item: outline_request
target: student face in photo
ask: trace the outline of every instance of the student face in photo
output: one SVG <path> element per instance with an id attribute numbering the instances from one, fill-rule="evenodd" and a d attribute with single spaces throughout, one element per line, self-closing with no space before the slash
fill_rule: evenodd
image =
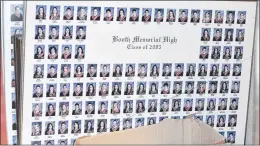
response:
<path id="1" fill-rule="evenodd" d="M 198 106 L 200 107 L 204 107 L 204 102 L 202 100 L 198 100 Z"/>
<path id="2" fill-rule="evenodd" d="M 218 121 L 219 127 L 224 127 L 225 125 L 225 120 L 223 116 L 220 116 Z"/>
<path id="3" fill-rule="evenodd" d="M 94 65 L 90 65 L 89 72 L 91 74 L 97 73 L 96 72 L 96 70 Z"/>
<path id="4" fill-rule="evenodd" d="M 241 72 L 240 67 L 241 66 L 237 65 L 235 67 L 235 73 L 240 73 Z"/>
<path id="5" fill-rule="evenodd" d="M 211 126 L 212 125 L 214 124 L 213 121 L 212 117 L 210 115 L 207 119 L 207 124 Z"/>
<path id="6" fill-rule="evenodd" d="M 95 88 L 93 84 L 89 84 L 88 88 L 88 92 L 92 93 L 96 92 L 95 91 L 94 92 Z"/>
<path id="7" fill-rule="evenodd" d="M 150 118 L 148 122 L 148 125 L 152 125 L 156 123 L 154 119 L 152 118 Z"/>
<path id="8" fill-rule="evenodd" d="M 135 17 L 133 18 L 137 17 L 137 14 L 136 9 L 133 9 L 132 12 L 132 17 Z"/>
<path id="9" fill-rule="evenodd" d="M 128 120 L 125 120 L 125 129 L 127 129 L 131 128 L 131 125 L 130 120 L 126 119 Z"/>
<path id="10" fill-rule="evenodd" d="M 174 100 L 176 101 L 173 101 L 173 108 L 177 109 L 180 108 L 180 104 L 178 100 Z"/>
<path id="11" fill-rule="evenodd" d="M 54 135 L 54 130 L 55 132 L 54 128 L 55 129 L 52 123 L 48 123 L 46 128 L 45 135 Z"/>
<path id="12" fill-rule="evenodd" d="M 222 98 L 220 105 L 222 107 L 226 107 L 226 101 L 223 99 Z"/>
<path id="13" fill-rule="evenodd" d="M 136 128 L 137 127 L 141 127 L 142 125 L 142 120 L 140 119 L 138 119 L 137 124 Z"/>
<path id="14" fill-rule="evenodd" d="M 149 10 L 145 10 L 145 16 L 148 17 L 150 16 Z"/>
<path id="15" fill-rule="evenodd" d="M 66 10 L 65 15 L 69 16 L 73 16 L 71 15 L 73 14 L 71 8 L 69 6 Z"/>
<path id="16" fill-rule="evenodd" d="M 87 108 L 88 111 L 93 111 L 94 109 L 94 107 L 92 103 L 88 103 Z"/>
<path id="17" fill-rule="evenodd" d="M 192 105 L 191 106 L 191 101 L 190 100 L 186 100 L 185 105 L 185 107 L 191 107 Z"/>
<path id="18" fill-rule="evenodd" d="M 215 35 L 217 37 L 221 37 L 221 33 L 219 29 L 217 29 Z"/>
<path id="19" fill-rule="evenodd" d="M 41 135 L 41 127 L 40 123 L 36 123 L 31 126 L 33 126 L 32 129 L 32 136 L 36 136 Z"/>
<path id="20" fill-rule="evenodd" d="M 228 142 L 231 143 L 235 143 L 235 138 L 233 134 L 234 133 L 230 133 L 228 136 Z"/>
<path id="21" fill-rule="evenodd" d="M 37 85 L 36 88 L 35 93 L 37 94 L 41 94 L 42 92 L 41 86 Z"/>
<path id="22" fill-rule="evenodd" d="M 194 10 L 193 15 L 194 18 L 199 18 L 199 16 L 196 10 L 195 12 Z"/>
<path id="23" fill-rule="evenodd" d="M 115 69 L 116 74 L 117 73 L 120 73 L 121 72 L 121 68 L 118 64 Z"/>
<path id="24" fill-rule="evenodd" d="M 233 20 L 234 19 L 233 16 L 232 12 L 229 12 L 228 14 L 228 18 L 229 20 Z"/>
<path id="25" fill-rule="evenodd" d="M 93 14 L 91 15 L 95 16 L 98 16 L 98 12 L 97 8 L 94 8 L 93 10 Z"/>
<path id="26" fill-rule="evenodd" d="M 45 16 L 45 11 L 43 7 L 41 7 L 43 6 L 39 7 L 37 16 L 36 17 L 40 19 L 46 19 Z"/>
<path id="27" fill-rule="evenodd" d="M 84 36 L 85 34 L 85 32 L 81 26 L 78 30 L 78 33 L 76 33 L 80 36 Z"/>
<path id="28" fill-rule="evenodd" d="M 118 128 L 119 130 L 119 125 L 117 121 L 118 120 L 113 120 L 111 125 L 111 129 L 115 129 L 116 132 Z"/>
<path id="29" fill-rule="evenodd" d="M 39 104 L 36 104 L 34 107 L 33 111 L 33 115 L 34 117 L 41 116 L 42 116 L 42 109 L 41 109 Z"/>
<path id="30" fill-rule="evenodd" d="M 180 18 L 186 18 L 187 16 L 186 17 L 186 12 L 183 10 L 181 13 Z"/>
<path id="31" fill-rule="evenodd" d="M 81 7 L 79 12 L 79 16 L 81 16 L 82 17 L 86 15 L 86 9 L 85 11 L 84 7 Z"/>
<path id="32" fill-rule="evenodd" d="M 57 31 L 56 27 L 52 27 L 51 30 L 51 35 L 54 36 L 58 35 L 57 32 Z"/>

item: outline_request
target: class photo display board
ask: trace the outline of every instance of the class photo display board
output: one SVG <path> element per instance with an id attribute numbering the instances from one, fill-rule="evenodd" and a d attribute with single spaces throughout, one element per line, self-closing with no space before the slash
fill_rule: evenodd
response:
<path id="1" fill-rule="evenodd" d="M 166 118 L 181 119 L 190 114 L 196 113 L 195 118 L 207 123 L 225 137 L 227 143 L 243 144 L 244 142 L 252 56 L 256 6 L 255 2 L 187 2 L 154 1 L 149 3 L 144 1 L 128 2 L 98 1 L 78 2 L 52 1 L 27 1 L 25 5 L 24 45 L 25 51 L 24 60 L 23 107 L 21 144 L 74 144 L 78 137 L 87 136 L 152 125 Z"/>

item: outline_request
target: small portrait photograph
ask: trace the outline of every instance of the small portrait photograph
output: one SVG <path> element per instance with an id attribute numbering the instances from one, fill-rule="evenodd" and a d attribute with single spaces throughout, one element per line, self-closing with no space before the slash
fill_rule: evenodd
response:
<path id="1" fill-rule="evenodd" d="M 11 15 L 11 22 L 19 21 L 23 21 L 23 13 L 24 7 L 23 9 L 23 4 L 17 4 L 19 5 L 15 4 L 11 4 L 10 7 L 11 13 L 10 11 Z"/>
<path id="2" fill-rule="evenodd" d="M 11 44 L 14 44 L 15 38 L 17 36 L 22 35 L 23 29 L 22 27 L 11 27 Z"/>
<path id="3" fill-rule="evenodd" d="M 246 11 L 238 11 L 237 20 L 237 24 L 246 24 Z"/>
<path id="4" fill-rule="evenodd" d="M 207 86 L 209 86 L 208 91 L 209 94 L 213 94 L 217 93 L 218 85 L 218 81 L 209 81 L 209 85 Z"/>
<path id="5" fill-rule="evenodd" d="M 59 105 L 59 112 L 60 110 L 59 115 L 62 116 L 67 116 L 69 113 L 69 102 L 60 102 Z"/>
<path id="6" fill-rule="evenodd" d="M 179 15 L 178 22 L 184 23 L 188 21 L 188 9 L 179 9 Z"/>
<path id="7" fill-rule="evenodd" d="M 32 125 L 31 132 L 31 136 L 40 136 L 42 133 L 42 122 L 32 122 L 32 123 L 31 127 Z"/>
<path id="8" fill-rule="evenodd" d="M 165 119 L 169 117 L 167 116 L 161 116 L 163 117 L 159 117 L 159 122 L 163 121 Z"/>
<path id="9" fill-rule="evenodd" d="M 45 45 L 34 45 L 34 59 L 44 59 L 45 51 Z"/>
<path id="10" fill-rule="evenodd" d="M 235 18 L 235 11 L 231 11 L 229 9 L 226 13 L 226 24 L 234 24 Z"/>
<path id="11" fill-rule="evenodd" d="M 199 58 L 202 59 L 208 59 L 209 53 L 209 46 L 200 46 L 200 54 Z"/>
<path id="12" fill-rule="evenodd" d="M 196 68 L 196 64 L 194 63 L 188 63 L 187 66 L 186 76 L 193 77 L 191 76 L 195 76 Z"/>
<path id="13" fill-rule="evenodd" d="M 17 125 L 16 114 L 12 114 L 12 130 L 17 130 Z"/>
<path id="14" fill-rule="evenodd" d="M 100 69 L 100 77 L 104 77 L 103 78 L 111 76 L 110 75 L 110 64 L 101 64 Z"/>
<path id="15" fill-rule="evenodd" d="M 77 9 L 77 20 L 83 20 L 81 21 L 87 20 L 88 7 L 78 6 Z"/>
<path id="16" fill-rule="evenodd" d="M 74 134 L 81 133 L 81 120 L 72 120 L 72 121 L 71 125 L 72 123 L 71 128 L 71 133 Z"/>
<path id="17" fill-rule="evenodd" d="M 15 87 L 15 74 L 13 70 L 11 73 L 12 78 L 11 85 L 13 87 Z"/>
<path id="18" fill-rule="evenodd" d="M 113 77 L 122 77 L 123 64 L 114 64 L 113 67 Z"/>
<path id="19" fill-rule="evenodd" d="M 195 111 L 204 111 L 205 99 L 203 98 L 196 98 L 195 107 Z"/>
<path id="20" fill-rule="evenodd" d="M 56 97 L 57 92 L 56 94 L 57 88 L 57 84 L 56 83 L 54 84 L 47 84 L 46 89 L 46 97 Z"/>
<path id="21" fill-rule="evenodd" d="M 224 46 L 223 51 L 223 59 L 231 59 L 232 55 L 232 46 Z"/>
<path id="22" fill-rule="evenodd" d="M 149 99 L 148 102 L 148 110 L 149 114 L 151 112 L 157 112 L 157 99 Z"/>
<path id="23" fill-rule="evenodd" d="M 57 73 L 58 65 L 56 64 L 48 64 L 47 78 L 57 78 Z"/>
<path id="24" fill-rule="evenodd" d="M 121 130 L 120 129 L 120 119 L 111 119 L 110 122 L 110 132 L 113 132 Z"/>
<path id="25" fill-rule="evenodd" d="M 197 84 L 197 94 L 205 94 L 206 90 L 206 81 L 198 81 Z"/>
<path id="26" fill-rule="evenodd" d="M 233 41 L 233 39 L 234 29 L 228 28 L 229 29 L 225 29 L 225 36 L 224 41 L 229 42 Z"/>
<path id="27" fill-rule="evenodd" d="M 192 111 L 193 105 L 193 99 L 191 98 L 187 98 L 189 99 L 184 99 L 184 102 L 183 111 Z"/>
<path id="28" fill-rule="evenodd" d="M 171 89 L 170 91 L 171 83 L 170 81 L 162 81 L 161 86 L 161 94 L 170 94 L 170 93 Z"/>
<path id="29" fill-rule="evenodd" d="M 71 64 L 61 64 L 61 76 L 60 74 L 61 78 L 70 78 L 71 77 L 70 73 L 71 75 Z"/>
<path id="30" fill-rule="evenodd" d="M 203 16 L 202 23 L 212 23 L 212 10 L 203 10 Z"/>
<path id="31" fill-rule="evenodd" d="M 103 20 L 109 22 L 114 20 L 114 7 L 105 7 L 104 10 L 104 16 Z"/>
<path id="32" fill-rule="evenodd" d="M 99 96 L 107 96 L 109 92 L 109 82 L 100 82 L 99 85 Z"/>
<path id="33" fill-rule="evenodd" d="M 185 94 L 193 94 L 194 92 L 194 81 L 186 81 L 185 86 Z"/>
<path id="34" fill-rule="evenodd" d="M 95 114 L 95 101 L 86 101 L 85 109 L 86 107 L 85 114 L 88 115 Z"/>
<path id="35" fill-rule="evenodd" d="M 149 82 L 149 94 L 158 94 L 158 92 L 159 82 Z"/>
<path id="36" fill-rule="evenodd" d="M 60 39 L 59 38 L 59 25 L 50 25 L 49 28 L 49 39 L 54 40 Z"/>
<path id="37" fill-rule="evenodd" d="M 136 100 L 136 113 L 144 113 L 145 111 L 145 100 Z"/>
<path id="38" fill-rule="evenodd" d="M 94 133 L 94 129 L 95 125 L 94 124 L 94 120 L 85 120 L 84 131 L 84 133 Z"/>
<path id="39" fill-rule="evenodd" d="M 78 102 L 73 102 L 72 105 L 72 115 L 82 115 L 82 101 L 76 101 Z"/>
<path id="40" fill-rule="evenodd" d="M 232 81 L 231 89 L 231 93 L 239 93 L 240 89 L 240 81 Z"/>
<path id="41" fill-rule="evenodd" d="M 74 6 L 64 6 L 64 13 L 63 20 L 73 20 L 74 14 Z"/>
<path id="42" fill-rule="evenodd" d="M 234 144 L 235 143 L 236 135 L 236 131 L 227 131 L 227 135 L 226 142 L 229 143 Z"/>
<path id="43" fill-rule="evenodd" d="M 128 77 L 134 77 L 135 75 L 135 64 L 126 64 L 125 76 Z"/>
<path id="44" fill-rule="evenodd" d="M 235 64 L 237 63 L 233 64 L 233 76 L 241 76 L 242 64 Z"/>
<path id="45" fill-rule="evenodd" d="M 55 133 L 55 121 L 49 121 L 45 122 L 45 135 L 54 135 Z"/>
<path id="46" fill-rule="evenodd" d="M 74 77 L 79 78 L 83 77 L 84 75 L 84 64 L 75 64 L 74 67 L 75 70 Z"/>
<path id="47" fill-rule="evenodd" d="M 194 116 L 194 120 L 195 119 L 199 121 L 203 121 L 203 116 Z"/>
<path id="48" fill-rule="evenodd" d="M 58 59 L 58 45 L 48 45 L 48 59 Z"/>
<path id="49" fill-rule="evenodd" d="M 176 9 L 167 9 L 167 11 L 166 22 L 170 22 L 169 23 L 177 21 L 176 20 Z"/>
<path id="50" fill-rule="evenodd" d="M 127 114 L 128 113 L 133 113 L 133 100 L 124 100 L 123 111 L 123 113 Z"/>
<path id="51" fill-rule="evenodd" d="M 145 95 L 146 93 L 146 82 L 137 82 L 137 95 Z"/>
<path id="52" fill-rule="evenodd" d="M 209 75 L 212 77 L 214 77 L 218 76 L 219 72 L 219 64 L 210 64 L 210 71 Z"/>
<path id="53" fill-rule="evenodd" d="M 45 140 L 44 144 L 45 142 L 45 145 L 54 145 L 54 140 Z"/>
<path id="54" fill-rule="evenodd" d="M 120 82 L 112 82 L 112 95 L 116 96 L 117 95 L 121 95 L 122 87 L 122 83 Z M 131 87 L 132 92 L 133 90 L 131 85 Z"/>
<path id="55" fill-rule="evenodd" d="M 76 26 L 76 40 L 85 40 L 86 38 L 86 31 L 87 27 L 85 26 L 80 26 L 82 25 L 78 26 L 80 25 Z"/>
<path id="56" fill-rule="evenodd" d="M 108 114 L 108 101 L 99 101 L 98 106 L 98 114 Z"/>
<path id="57" fill-rule="evenodd" d="M 136 127 L 140 127 L 144 126 L 144 120 L 146 119 L 142 118 L 136 118 L 135 121 L 135 127 L 138 128 Z"/>
<path id="58" fill-rule="evenodd" d="M 183 76 L 184 67 L 184 63 L 176 63 L 175 65 L 175 69 L 174 76 L 180 77 L 178 76 Z"/>
<path id="59" fill-rule="evenodd" d="M 227 110 L 227 98 L 219 98 L 218 103 L 218 110 Z"/>
<path id="60" fill-rule="evenodd" d="M 129 21 L 132 22 L 138 22 L 139 20 L 140 12 L 140 8 L 130 8 L 130 14 Z"/>
<path id="61" fill-rule="evenodd" d="M 55 102 L 50 102 L 52 103 L 46 103 L 46 115 L 44 116 L 55 116 L 56 104 Z"/>
<path id="62" fill-rule="evenodd" d="M 214 127 L 214 123 L 215 119 L 214 115 L 207 115 L 206 118 L 206 122 L 209 126 Z"/>
<path id="63" fill-rule="evenodd" d="M 201 63 L 200 62 L 199 67 L 198 76 L 202 77 L 207 76 L 208 64 L 204 63 L 203 64 Z"/>
<path id="64" fill-rule="evenodd" d="M 60 86 L 60 96 L 63 97 L 68 97 L 70 94 L 70 84 L 68 83 L 61 83 Z"/>
<path id="65" fill-rule="evenodd" d="M 71 40 L 73 37 L 73 26 L 71 25 L 65 25 L 67 26 L 63 26 L 62 39 L 65 40 Z"/>
<path id="66" fill-rule="evenodd" d="M 151 22 L 152 10 L 151 8 L 143 8 L 142 11 L 142 22 L 148 23 L 146 22 Z"/>
<path id="67" fill-rule="evenodd" d="M 174 98 L 172 101 L 172 111 L 177 112 L 181 111 L 181 107 L 182 107 L 181 103 L 181 99 Z"/>
<path id="68" fill-rule="evenodd" d="M 12 109 L 16 109 L 16 94 L 14 93 L 12 93 Z"/>
<path id="69" fill-rule="evenodd" d="M 35 146 L 40 145 L 41 145 L 41 141 L 33 141 L 32 140 L 31 145 L 37 145 Z M 15 141 L 17 146 L 17 136 L 13 136 L 13 138 L 16 137 L 16 140 Z M 13 140 L 14 142 L 14 139 Z M 15 145 L 15 144 L 14 143 L 14 145 Z"/>
<path id="70" fill-rule="evenodd" d="M 91 15 L 90 20 L 93 21 L 100 21 L 101 9 L 101 7 L 91 7 Z"/>
<path id="71" fill-rule="evenodd" d="M 33 98 L 38 98 L 43 97 L 43 84 L 33 84 Z"/>
<path id="72" fill-rule="evenodd" d="M 68 140 L 66 139 L 59 139 L 58 141 L 58 145 L 67 145 L 68 144 Z"/>
<path id="73" fill-rule="evenodd" d="M 44 74 L 44 64 L 35 64 L 33 68 L 35 69 L 33 69 L 34 71 L 33 78 L 43 78 Z"/>
<path id="74" fill-rule="evenodd" d="M 96 94 L 96 83 L 87 83 L 86 86 L 86 96 L 95 96 Z"/>
<path id="75" fill-rule="evenodd" d="M 222 28 L 214 28 L 213 35 L 213 41 L 222 41 Z"/>
<path id="76" fill-rule="evenodd" d="M 75 45 L 75 59 L 84 59 L 85 55 L 85 45 Z"/>
<path id="77" fill-rule="evenodd" d="M 216 127 L 225 127 L 226 119 L 226 115 L 217 115 L 217 123 Z"/>
<path id="78" fill-rule="evenodd" d="M 150 70 L 150 76 L 153 77 L 158 77 L 160 72 L 160 64 L 158 63 L 151 63 Z"/>
<path id="79" fill-rule="evenodd" d="M 243 57 L 243 46 L 236 46 L 235 49 L 234 55 L 234 59 L 242 59 Z"/>
<path id="80" fill-rule="evenodd" d="M 230 74 L 231 65 L 229 64 L 222 64 L 222 69 L 221 76 L 229 76 Z"/>
<path id="81" fill-rule="evenodd" d="M 208 98 L 207 101 L 207 111 L 215 111 L 216 109 L 215 104 L 216 106 L 216 99 L 214 98 Z"/>
<path id="82" fill-rule="evenodd" d="M 133 95 L 134 93 L 134 82 L 125 82 L 124 88 L 125 87 L 124 91 L 124 95 Z"/>
<path id="83" fill-rule="evenodd" d="M 41 117 L 42 115 L 42 103 L 33 103 L 32 106 L 32 117 Z"/>
<path id="84" fill-rule="evenodd" d="M 123 121 L 123 130 L 132 129 L 132 118 L 124 118 Z"/>
<path id="85" fill-rule="evenodd" d="M 224 15 L 224 11 L 222 10 L 215 10 L 215 16 L 214 23 L 221 24 L 223 23 Z"/>
<path id="86" fill-rule="evenodd" d="M 119 114 L 120 113 L 121 105 L 121 101 L 119 100 L 115 101 L 111 101 L 111 114 Z"/>
<path id="87" fill-rule="evenodd" d="M 172 64 L 170 63 L 164 63 L 163 66 L 163 71 L 162 76 L 167 77 L 171 77 L 172 68 Z"/>
<path id="88" fill-rule="evenodd" d="M 175 119 L 181 119 L 181 117 L 179 116 L 173 116 L 170 118 Z"/>
<path id="89" fill-rule="evenodd" d="M 164 14 L 164 9 L 162 8 L 155 8 L 154 18 L 154 22 L 163 22 Z"/>
<path id="90" fill-rule="evenodd" d="M 60 20 L 60 6 L 52 5 L 50 7 L 50 14 L 49 19 L 52 20 Z"/>
<path id="91" fill-rule="evenodd" d="M 236 42 L 243 42 L 244 40 L 245 33 L 245 29 L 236 29 Z"/>
<path id="92" fill-rule="evenodd" d="M 88 64 L 88 66 L 87 64 L 88 68 L 87 71 L 88 69 L 87 77 L 92 77 L 90 78 L 95 77 L 97 77 L 97 64 Z"/>
<path id="93" fill-rule="evenodd" d="M 147 117 L 147 125 L 151 125 L 156 124 L 156 117 Z"/>
<path id="94" fill-rule="evenodd" d="M 126 21 L 127 13 L 127 8 L 117 8 L 117 19 L 115 20 L 120 21 Z"/>
<path id="95" fill-rule="evenodd" d="M 15 61 L 14 60 L 14 49 L 11 49 L 11 66 L 14 66 Z M 36 59 L 36 58 L 35 57 L 35 59 Z"/>
<path id="96" fill-rule="evenodd" d="M 169 99 L 160 99 L 160 112 L 168 112 L 169 110 Z"/>
<path id="97" fill-rule="evenodd" d="M 44 25 L 36 25 L 35 28 L 35 39 L 36 39 L 40 40 L 45 39 L 46 32 L 45 32 L 46 30 L 46 26 Z"/>
<path id="98" fill-rule="evenodd" d="M 45 5 L 36 5 L 36 15 L 35 19 L 40 20 L 45 20 L 46 18 L 46 12 L 47 6 Z"/>
<path id="99" fill-rule="evenodd" d="M 211 60 L 212 59 L 220 59 L 221 46 L 212 46 Z"/>
<path id="100" fill-rule="evenodd" d="M 201 41 L 210 41 L 211 29 L 212 28 L 202 28 L 201 37 Z"/>
<path id="101" fill-rule="evenodd" d="M 221 81 L 220 84 L 220 93 L 228 93 L 229 89 L 229 81 Z"/>
<path id="102" fill-rule="evenodd" d="M 228 120 L 228 127 L 236 127 L 237 123 L 237 115 L 229 115 Z"/>
<path id="103" fill-rule="evenodd" d="M 147 77 L 148 64 L 138 64 L 138 77 Z"/>
<path id="104" fill-rule="evenodd" d="M 229 110 L 238 110 L 238 105 L 239 99 L 237 98 L 230 98 L 230 103 Z"/>
<path id="105" fill-rule="evenodd" d="M 97 132 L 100 133 L 107 132 L 107 119 L 98 119 L 97 122 L 98 123 L 97 128 Z"/>
<path id="106" fill-rule="evenodd" d="M 191 12 L 191 18 L 190 22 L 193 23 L 199 23 L 200 21 L 200 13 L 201 13 L 199 9 L 192 9 Z"/>

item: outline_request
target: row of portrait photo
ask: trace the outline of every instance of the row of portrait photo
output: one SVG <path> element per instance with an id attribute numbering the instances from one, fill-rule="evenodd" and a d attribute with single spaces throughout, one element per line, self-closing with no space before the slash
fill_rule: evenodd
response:
<path id="1" fill-rule="evenodd" d="M 36 9 L 35 18 L 37 20 L 62 20 L 69 21 L 71 20 L 84 21 L 88 20 L 93 21 L 104 21 L 108 22 L 115 21 L 122 22 L 126 21 L 133 22 L 140 22 L 138 21 L 147 22 L 176 22 L 185 23 L 189 22 L 194 23 L 203 23 L 207 24 L 214 23 L 220 24 L 224 23 L 229 24 L 246 24 L 246 11 L 242 11 L 226 10 L 227 11 L 221 10 L 208 10 L 190 9 L 192 10 L 186 9 L 181 9 L 177 10 L 173 8 L 163 9 L 165 8 L 138 8 L 116 7 L 118 8 L 110 7 L 97 7 L 93 6 L 89 7 L 85 6 L 65 6 L 49 5 L 51 6 L 43 5 L 36 5 Z"/>

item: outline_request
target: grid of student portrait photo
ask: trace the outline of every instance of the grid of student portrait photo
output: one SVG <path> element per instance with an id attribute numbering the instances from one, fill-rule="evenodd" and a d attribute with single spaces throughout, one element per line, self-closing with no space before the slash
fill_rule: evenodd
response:
<path id="1" fill-rule="evenodd" d="M 28 105 L 31 109 L 32 114 L 30 126 L 31 144 L 53 144 L 67 145 L 75 143 L 75 139 L 80 136 L 119 131 L 158 123 L 166 118 L 181 119 L 192 113 L 197 113 L 194 118 L 202 121 L 213 127 L 226 137 L 228 143 L 235 143 L 236 136 L 237 114 L 239 107 L 240 79 L 242 67 L 244 33 L 243 25 L 247 16 L 245 11 L 203 10 L 195 9 L 186 9 L 144 8 L 81 6 L 36 5 L 34 34 L 33 38 L 38 42 L 32 45 L 33 55 L 28 57 L 34 58 L 32 78 L 34 82 L 30 86 L 30 95 L 32 99 L 32 104 Z M 190 23 L 204 23 L 206 27 L 200 28 L 199 40 L 201 44 L 197 55 L 200 60 L 199 62 L 135 62 L 121 63 L 107 62 L 101 63 L 89 62 L 85 60 L 88 56 L 88 45 L 86 40 L 89 27 L 84 22 L 89 21 L 97 24 L 104 22 L 108 24 L 117 23 L 141 23 L 179 23 L 183 24 Z M 224 23 L 227 28 L 218 27 Z M 238 24 L 238 29 L 230 26 Z M 216 28 L 210 27 L 211 22 Z M 78 41 L 71 44 L 71 40 Z M 224 64 L 219 60 L 225 60 Z"/>

